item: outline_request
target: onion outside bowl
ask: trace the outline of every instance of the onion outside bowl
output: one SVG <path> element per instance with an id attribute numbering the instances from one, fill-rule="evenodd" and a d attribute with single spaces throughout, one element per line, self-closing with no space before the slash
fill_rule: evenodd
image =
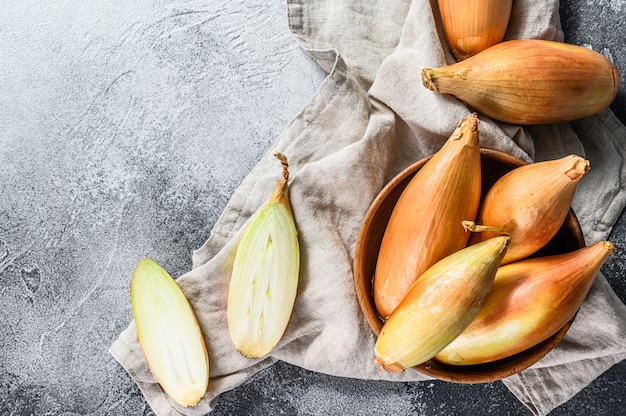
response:
<path id="1" fill-rule="evenodd" d="M 383 235 L 394 207 L 402 192 L 416 172 L 429 160 L 430 156 L 413 163 L 391 180 L 376 197 L 364 217 L 356 242 L 354 258 L 354 280 L 357 297 L 362 311 L 372 331 L 378 336 L 383 325 L 383 321 L 376 310 L 372 290 L 372 281 L 374 274 L 379 250 Z M 507 358 L 484 364 L 465 366 L 454 366 L 444 364 L 432 359 L 413 368 L 419 372 L 430 377 L 443 381 L 466 384 L 486 383 L 509 377 L 535 364 L 559 343 L 573 322 L 575 316 L 550 338 L 526 350 Z M 483 194 L 504 174 L 527 163 L 506 153 L 488 149 L 481 149 L 482 190 Z M 569 252 L 585 246 L 584 237 L 575 213 L 571 208 L 562 227 L 551 241 L 534 256 L 549 255 Z"/>

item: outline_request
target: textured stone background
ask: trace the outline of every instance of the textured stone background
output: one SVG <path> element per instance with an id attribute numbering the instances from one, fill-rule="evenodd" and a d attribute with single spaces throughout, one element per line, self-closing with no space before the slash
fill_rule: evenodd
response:
<path id="1" fill-rule="evenodd" d="M 152 415 L 135 384 L 106 351 L 131 319 L 128 291 L 129 274 L 139 259 L 150 254 L 176 277 L 191 268 L 191 251 L 202 244 L 239 183 L 324 80 L 325 74 L 301 49 L 287 29 L 284 3 L 280 0 L 190 1 L 81 2 L 35 0 L 28 2 L 2 2 L 0 22 L 0 312 L 0 415 Z M 440 382 L 398 383 L 349 380 L 313 373 L 280 362 L 219 399 L 214 415 L 318 414 L 517 415 L 529 414 L 500 382 L 467 387 Z M 562 20 L 568 42 L 587 45 L 608 55 L 626 74 L 626 4 L 623 0 L 563 1 Z M 554 411 L 554 415 L 626 414 L 622 402 L 626 384 L 626 363 L 619 363 L 566 404 Z M 614 290 L 625 302 L 626 218 L 622 216 L 611 237 L 619 248 L 603 269 Z M 626 122 L 626 82 L 622 75 L 622 88 L 612 108 Z"/>

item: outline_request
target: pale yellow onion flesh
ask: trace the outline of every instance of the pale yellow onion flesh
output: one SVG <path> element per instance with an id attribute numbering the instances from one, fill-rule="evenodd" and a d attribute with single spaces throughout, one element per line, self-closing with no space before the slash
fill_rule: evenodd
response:
<path id="1" fill-rule="evenodd" d="M 511 236 L 511 242 L 502 263 L 505 264 L 520 260 L 536 252 L 547 244 L 559 230 L 568 214 L 579 182 L 590 168 L 588 161 L 577 155 L 569 155 L 564 157 L 529 164 L 518 167 L 499 178 L 487 192 L 482 201 L 476 219 L 476 224 L 492 227 Z M 492 232 L 478 232 L 471 235 L 469 245 L 500 234 Z"/>
<path id="2" fill-rule="evenodd" d="M 478 313 L 482 301 L 491 288 L 496 271 L 511 239 L 507 236 L 500 236 L 460 250 L 435 263 L 413 285 L 405 297 L 382 327 L 375 346 L 376 361 L 385 369 L 392 372 L 400 372 L 406 369 L 423 363 L 435 356 L 438 352 L 464 331 Z"/>
<path id="3" fill-rule="evenodd" d="M 373 283 L 373 292 L 376 308 L 382 318 L 386 319 L 400 302 L 414 281 L 431 265 L 446 256 L 465 247 L 469 237 L 461 225 L 461 221 L 475 219 L 480 200 L 481 186 L 481 171 L 478 127 L 479 121 L 476 114 L 471 114 L 460 122 L 454 131 L 442 146 L 415 175 L 404 190 L 396 204 L 385 230 L 379 251 Z"/>
<path id="4" fill-rule="evenodd" d="M 609 106 L 616 96 L 619 86 L 620 75 L 615 65 L 601 54 L 590 49 L 575 45 L 545 40 L 511 40 L 496 44 L 469 58 L 450 65 L 438 68 L 423 68 L 422 73 L 422 82 L 425 87 L 439 93 L 452 95 L 466 103 L 476 111 L 495 120 L 522 125 L 546 124 L 570 121 L 595 114 Z"/>
<path id="5" fill-rule="evenodd" d="M 153 260 L 146 258 L 138 263 L 133 273 L 130 286 L 131 306 L 137 331 L 137 336 L 150 371 L 167 395 L 182 406 L 188 407 L 197 404 L 206 392 L 209 380 L 209 360 L 202 334 L 191 305 L 175 280 Z"/>
<path id="6" fill-rule="evenodd" d="M 508 26 L 512 7 L 512 0 L 438 0 L 438 4 L 444 33 L 447 43 L 455 57 L 459 60 L 463 60 L 503 40 Z"/>
<path id="7" fill-rule="evenodd" d="M 272 351 L 283 336 L 291 316 L 298 288 L 300 255 L 297 231 L 287 197 L 287 181 L 284 177 L 279 182 L 271 199 L 252 219 L 243 234 L 236 253 L 228 294 L 227 318 L 230 337 L 236 349 L 243 355 L 249 358 L 260 358 Z"/>
<path id="8" fill-rule="evenodd" d="M 549 338 L 573 318 L 585 298 L 596 275 L 607 258 L 615 249 L 613 244 L 606 240 L 565 254 L 529 259 L 501 266 L 496 274 L 492 289 L 485 299 L 477 316 L 467 329 L 435 356 L 438 361 L 452 365 L 473 365 L 491 362 L 511 356 L 532 347 Z"/>

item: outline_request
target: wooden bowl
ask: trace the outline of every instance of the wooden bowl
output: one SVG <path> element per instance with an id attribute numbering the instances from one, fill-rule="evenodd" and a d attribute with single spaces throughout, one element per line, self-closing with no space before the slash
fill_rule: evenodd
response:
<path id="1" fill-rule="evenodd" d="M 411 179 L 430 157 L 427 157 L 408 167 L 389 182 L 375 199 L 365 216 L 356 241 L 354 264 L 354 278 L 357 295 L 361 308 L 372 331 L 378 336 L 383 325 L 383 321 L 376 311 L 372 291 L 372 281 L 382 238 L 393 209 L 400 195 Z M 515 355 L 495 362 L 469 366 L 453 366 L 444 364 L 432 359 L 413 368 L 426 375 L 444 381 L 469 384 L 495 381 L 515 374 L 535 364 L 560 342 L 572 323 L 573 319 L 550 338 L 539 344 Z M 482 191 L 483 195 L 503 174 L 526 163 L 506 153 L 481 148 Z M 583 234 L 574 212 L 571 209 L 563 225 L 557 234 L 537 255 L 546 255 L 569 252 L 585 246 Z"/>

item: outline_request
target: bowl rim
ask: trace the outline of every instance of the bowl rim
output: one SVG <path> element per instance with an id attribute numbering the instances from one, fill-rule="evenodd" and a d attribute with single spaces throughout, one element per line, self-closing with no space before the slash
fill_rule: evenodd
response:
<path id="1" fill-rule="evenodd" d="M 425 375 L 443 381 L 465 384 L 473 384 L 490 382 L 503 379 L 518 373 L 536 363 L 558 345 L 569 329 L 576 316 L 576 313 L 562 328 L 549 338 L 536 345 L 510 357 L 489 363 L 465 366 L 451 366 L 432 359 L 412 368 Z M 429 155 L 411 164 L 391 179 L 381 190 L 374 199 L 364 216 L 357 236 L 354 254 L 353 275 L 356 293 L 361 310 L 370 328 L 377 338 L 384 323 L 376 311 L 371 293 L 366 293 L 360 288 L 369 287 L 371 292 L 373 274 L 365 277 L 361 267 L 364 260 L 364 248 L 367 235 L 379 208 L 391 191 L 408 178 L 416 173 L 433 155 Z M 505 164 L 510 169 L 528 164 L 520 159 L 507 153 L 487 148 L 480 148 L 481 157 Z M 584 235 L 574 211 L 571 207 L 562 227 L 573 233 L 573 244 L 579 248 L 585 247 Z"/>

